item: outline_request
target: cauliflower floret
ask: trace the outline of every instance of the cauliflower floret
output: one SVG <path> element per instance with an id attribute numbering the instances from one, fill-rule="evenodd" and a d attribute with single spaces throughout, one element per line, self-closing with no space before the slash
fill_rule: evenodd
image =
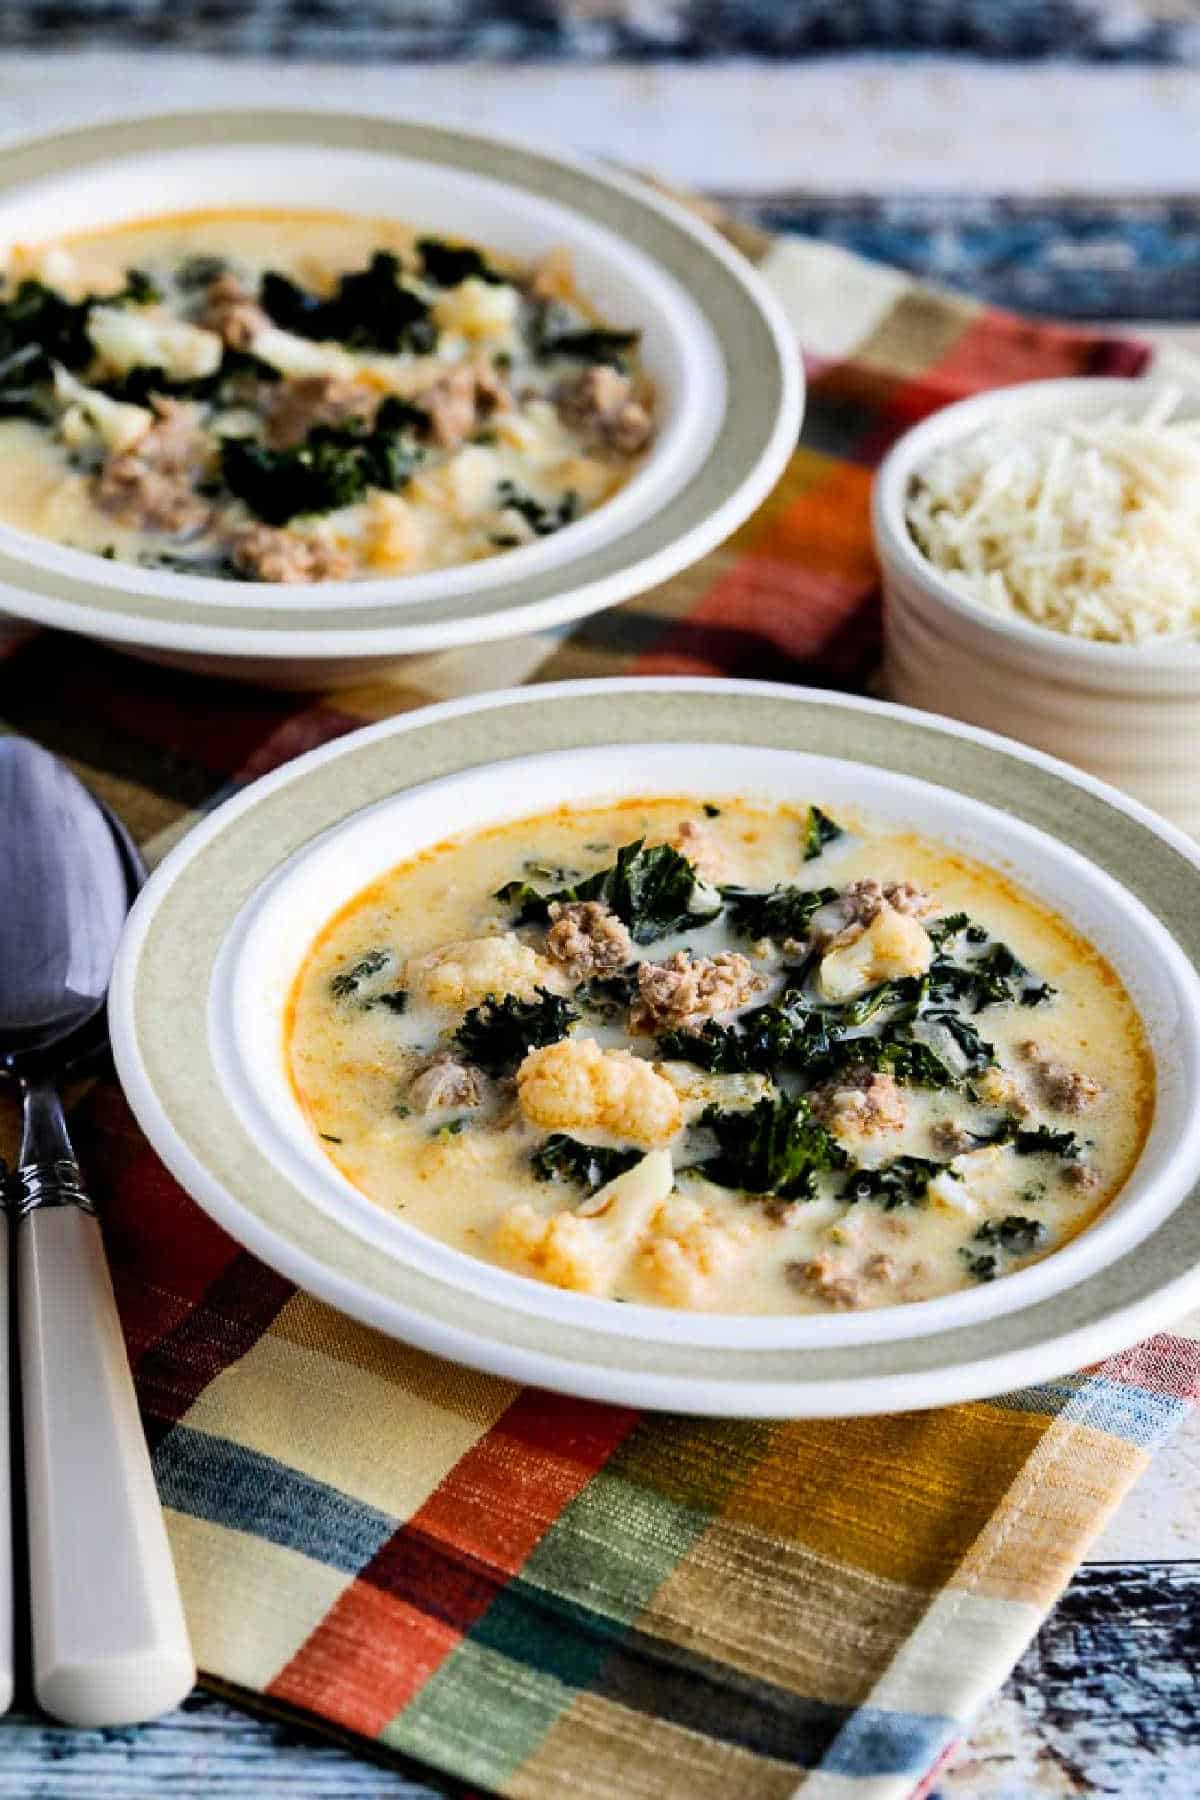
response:
<path id="1" fill-rule="evenodd" d="M 749 1108 L 768 1095 L 772 1084 L 766 1075 L 750 1073 L 740 1074 L 711 1074 L 691 1064 L 680 1062 L 667 1062 L 660 1065 L 660 1073 L 672 1085 L 682 1101 L 685 1121 L 690 1122 L 711 1105 L 723 1111 Z"/>
<path id="2" fill-rule="evenodd" d="M 368 547 L 368 559 L 373 567 L 395 569 L 408 567 L 417 560 L 424 546 L 422 527 L 416 510 L 400 495 L 372 489 L 365 504 L 365 519 Z"/>
<path id="3" fill-rule="evenodd" d="M 505 285 L 487 283 L 473 276 L 442 293 L 434 304 L 433 317 L 440 330 L 459 334 L 471 340 L 511 340 L 518 315 L 520 298 L 516 288 Z"/>
<path id="4" fill-rule="evenodd" d="M 510 1208 L 498 1222 L 494 1244 L 499 1255 L 554 1285 L 589 1294 L 609 1294 L 654 1209 L 670 1192 L 674 1175 L 669 1151 L 656 1149 L 591 1197 L 586 1215 L 565 1210 L 547 1219 L 526 1202 Z"/>
<path id="5" fill-rule="evenodd" d="M 124 307 L 93 306 L 88 314 L 86 332 L 97 353 L 119 374 L 138 366 L 160 367 L 171 380 L 192 380 L 214 374 L 221 362 L 225 346 L 217 333 L 168 317 L 156 317 Z"/>
<path id="6" fill-rule="evenodd" d="M 928 934 L 918 920 L 885 904 L 861 933 L 848 942 L 836 945 L 822 959 L 818 973 L 818 984 L 823 998 L 839 1002 L 854 998 L 882 982 L 901 977 L 925 974 L 932 960 L 933 946 Z"/>
<path id="7" fill-rule="evenodd" d="M 682 1109 L 674 1087 L 647 1062 L 626 1051 L 603 1051 L 593 1038 L 566 1039 L 529 1052 L 519 1068 L 517 1078 L 521 1111 L 530 1122 L 548 1129 L 603 1129 L 624 1140 L 642 1144 L 662 1144 L 676 1135 L 683 1123 Z"/>
<path id="8" fill-rule="evenodd" d="M 638 1271 L 658 1296 L 671 1305 L 696 1306 L 713 1277 L 726 1273 L 748 1246 L 753 1235 L 748 1225 L 734 1220 L 723 1220 L 692 1197 L 672 1193 L 658 1209 L 637 1255 Z"/>
<path id="9" fill-rule="evenodd" d="M 499 997 L 512 994 L 524 1000 L 532 1000 L 538 987 L 562 994 L 568 985 L 557 966 L 511 933 L 451 943 L 432 953 L 408 960 L 405 971 L 405 984 L 436 1005 L 462 1009 L 478 1005 L 491 995 Z"/>
<path id="10" fill-rule="evenodd" d="M 355 358 L 335 344 L 309 340 L 270 324 L 254 333 L 248 346 L 253 355 L 285 376 L 298 378 L 324 375 L 351 380 L 358 372 Z"/>
<path id="11" fill-rule="evenodd" d="M 976 1217 L 1006 1203 L 1011 1196 L 1011 1153 L 1006 1146 L 994 1145 L 979 1148 L 956 1157 L 949 1166 L 929 1183 L 928 1194 L 936 1205 L 951 1212 Z"/>
<path id="12" fill-rule="evenodd" d="M 67 408 L 60 425 L 61 436 L 69 446 L 78 448 L 91 437 L 98 437 L 106 448 L 119 454 L 132 448 L 150 429 L 154 422 L 154 414 L 146 408 L 114 400 L 102 392 L 85 386 L 57 364 L 54 373 L 54 397 Z"/>

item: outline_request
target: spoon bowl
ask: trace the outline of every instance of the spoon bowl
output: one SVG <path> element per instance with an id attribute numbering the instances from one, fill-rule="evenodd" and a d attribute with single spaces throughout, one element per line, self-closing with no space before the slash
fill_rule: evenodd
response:
<path id="1" fill-rule="evenodd" d="M 0 738 L 0 815 L 11 852 L 0 860 L 0 1065 L 18 1073 L 28 1057 L 43 1057 L 88 1022 L 103 1006 L 117 942 L 132 897 L 129 871 L 106 814 L 74 775 L 52 755 L 25 739 Z"/>

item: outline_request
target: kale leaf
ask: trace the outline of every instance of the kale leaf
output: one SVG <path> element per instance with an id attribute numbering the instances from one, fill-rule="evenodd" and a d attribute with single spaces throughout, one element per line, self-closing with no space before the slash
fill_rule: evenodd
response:
<path id="1" fill-rule="evenodd" d="M 969 928 L 971 923 L 969 915 L 961 910 L 943 917 L 926 926 L 927 933 L 936 950 L 940 949 Z"/>
<path id="2" fill-rule="evenodd" d="M 637 345 L 641 334 L 635 330 L 613 330 L 594 328 L 555 330 L 548 320 L 546 326 L 536 335 L 535 352 L 539 360 L 562 358 L 594 364 L 605 364 L 621 370 L 625 367 L 625 353 Z"/>
<path id="3" fill-rule="evenodd" d="M 815 805 L 809 805 L 804 832 L 804 861 L 817 859 L 822 853 L 826 844 L 844 835 L 844 830 Z"/>
<path id="4" fill-rule="evenodd" d="M 579 495 L 573 490 L 565 491 L 556 505 L 545 505 L 523 492 L 509 479 L 499 481 L 497 489 L 498 504 L 519 514 L 538 537 L 548 536 L 577 520 L 580 513 Z"/>
<path id="5" fill-rule="evenodd" d="M 926 1202 L 928 1183 L 945 1169 L 945 1164 L 915 1156 L 905 1155 L 880 1168 L 855 1170 L 843 1187 L 841 1198 L 847 1201 L 877 1200 L 887 1212 L 904 1205 L 921 1205 Z"/>
<path id="6" fill-rule="evenodd" d="M 812 1118 L 805 1096 L 792 1099 L 781 1097 L 761 1099 L 752 1109 L 724 1111 L 710 1105 L 702 1115 L 701 1123 L 714 1131 L 718 1145 L 717 1155 L 703 1163 L 704 1172 L 719 1184 L 747 1192 L 791 1197 L 813 1195 L 817 1174 L 845 1167 L 847 1156 L 825 1127 Z"/>
<path id="7" fill-rule="evenodd" d="M 36 363 L 26 364 L 27 381 L 50 381 L 52 363 L 56 362 L 75 372 L 84 368 L 94 359 L 94 348 L 87 334 L 88 318 L 93 305 L 114 306 L 145 303 L 158 298 L 158 291 L 151 278 L 133 267 L 126 272 L 124 288 L 112 295 L 91 294 L 72 302 L 35 278 L 24 279 L 11 295 L 0 300 L 0 362 L 6 362 L 13 352 L 35 347 L 41 354 Z"/>
<path id="8" fill-rule="evenodd" d="M 513 1074 L 529 1050 L 560 1041 L 580 1016 L 568 1001 L 539 986 L 533 1001 L 523 1001 L 511 993 L 498 1000 L 493 996 L 468 1011 L 454 1036 L 471 1061 L 491 1076 L 500 1077 Z"/>
<path id="9" fill-rule="evenodd" d="M 509 278 L 492 266 L 478 250 L 469 246 L 453 245 L 439 238 L 425 237 L 418 240 L 417 248 L 421 261 L 421 275 L 433 284 L 443 288 L 455 287 L 469 278 L 476 278 L 490 285 L 508 285 Z"/>
<path id="10" fill-rule="evenodd" d="M 527 883 L 514 881 L 499 889 L 494 897 L 517 908 L 517 923 L 547 920 L 551 902 L 598 901 L 606 903 L 625 923 L 637 945 L 645 945 L 671 933 L 694 929 L 719 916 L 721 901 L 692 910 L 697 894 L 697 876 L 693 865 L 671 845 L 657 845 L 647 849 L 641 838 L 619 849 L 615 864 L 568 887 L 542 894 Z"/>
<path id="11" fill-rule="evenodd" d="M 530 1158 L 535 1177 L 541 1181 L 572 1181 L 592 1194 L 643 1160 L 645 1152 L 638 1150 L 626 1150 L 588 1145 L 563 1133 L 552 1133 Z"/>
<path id="12" fill-rule="evenodd" d="M 766 936 L 803 938 L 815 913 L 824 905 L 838 897 L 838 890 L 829 887 L 813 890 L 804 890 L 794 886 L 778 886 L 770 890 L 756 890 L 726 885 L 720 890 L 728 908 L 727 916 L 730 926 L 741 935 L 752 939 Z"/>
<path id="13" fill-rule="evenodd" d="M 1042 1221 L 1019 1215 L 1009 1215 L 999 1220 L 991 1219 L 982 1224 L 974 1235 L 974 1241 L 997 1246 L 1012 1256 L 1026 1254 L 1038 1246 L 1046 1237 L 1046 1227 Z"/>
<path id="14" fill-rule="evenodd" d="M 367 952 L 348 969 L 335 974 L 329 982 L 329 991 L 334 998 L 347 998 L 357 993 L 362 983 L 387 968 L 393 960 L 392 952 L 378 947 Z"/>
<path id="15" fill-rule="evenodd" d="M 1014 1128 L 1011 1141 L 1017 1155 L 1047 1154 L 1057 1156 L 1067 1160 L 1078 1160 L 1082 1147 L 1075 1133 L 1069 1130 L 1056 1131 L 1044 1124 L 1034 1129 Z"/>
<path id="16" fill-rule="evenodd" d="M 401 282 L 402 268 L 398 257 L 390 251 L 376 251 L 366 269 L 341 275 L 335 294 L 324 299 L 273 270 L 264 274 L 258 300 L 273 321 L 287 331 L 314 340 L 337 340 L 352 348 L 395 354 L 405 349 L 420 354 L 433 350 L 438 336 L 429 304 Z"/>
<path id="17" fill-rule="evenodd" d="M 963 1002 L 975 1013 L 995 1004 L 1018 1002 L 1024 1005 L 1039 1005 L 1053 998 L 1055 991 L 1048 983 L 1038 981 L 1005 943 L 995 943 L 984 954 L 966 962 L 956 962 L 945 956 L 936 957 L 929 971 L 930 995 L 936 1003 Z M 968 941 L 972 928 L 967 928 Z"/>
<path id="18" fill-rule="evenodd" d="M 960 1085 L 960 1077 L 923 1041 L 913 1038 L 906 1028 L 888 1029 L 876 1036 L 863 1036 L 841 1040 L 836 1048 L 837 1065 L 843 1069 L 860 1063 L 871 1069 L 892 1075 L 898 1083 L 935 1089 L 954 1088 Z"/>
<path id="19" fill-rule="evenodd" d="M 785 993 L 778 1001 L 746 1012 L 735 1025 L 722 1026 L 709 1019 L 699 1031 L 679 1030 L 668 1032 L 657 1038 L 659 1052 L 664 1059 L 690 1062 L 712 1073 L 755 1073 L 774 1074 L 784 1069 L 819 1074 L 832 1067 L 836 1051 L 842 1040 L 840 1031 L 828 1010 L 808 1007 L 796 995 Z"/>
<path id="20" fill-rule="evenodd" d="M 0 358 L 0 418 L 25 417 L 40 423 L 49 423 L 55 417 L 48 386 L 49 371 L 40 348 L 37 344 L 28 344 L 12 350 Z"/>
<path id="21" fill-rule="evenodd" d="M 606 1019 L 613 1019 L 630 1006 L 638 991 L 637 964 L 611 975 L 595 976 L 577 986 L 573 995 L 574 1003 Z"/>
<path id="22" fill-rule="evenodd" d="M 315 427 L 299 447 L 276 450 L 252 441 L 228 438 L 221 445 L 221 473 L 226 486 L 260 519 L 277 526 L 300 514 L 326 512 L 358 502 L 370 486 L 394 491 L 404 486 L 424 452 L 412 437 L 412 407 L 388 399 L 380 409 L 371 432 L 324 425 Z"/>
<path id="23" fill-rule="evenodd" d="M 968 1271 L 978 1282 L 986 1282 L 994 1279 L 998 1271 L 998 1260 L 995 1254 L 976 1254 L 967 1247 L 962 1247 L 959 1253 L 966 1263 Z"/>
<path id="24" fill-rule="evenodd" d="M 943 1028 L 954 1041 L 965 1060 L 965 1073 L 977 1074 L 996 1063 L 994 1046 L 983 1039 L 977 1028 L 967 1019 L 954 1011 L 937 1009 L 924 1013 L 925 1019 Z"/>
<path id="25" fill-rule="evenodd" d="M 1057 1130 L 1042 1124 L 1034 1128 L 1022 1127 L 1018 1119 L 1011 1116 L 1001 1120 L 993 1130 L 980 1134 L 973 1134 L 981 1145 L 1010 1145 L 1017 1155 L 1025 1156 L 1042 1154 L 1057 1156 L 1067 1160 L 1078 1160 L 1083 1147 L 1072 1130 Z"/>

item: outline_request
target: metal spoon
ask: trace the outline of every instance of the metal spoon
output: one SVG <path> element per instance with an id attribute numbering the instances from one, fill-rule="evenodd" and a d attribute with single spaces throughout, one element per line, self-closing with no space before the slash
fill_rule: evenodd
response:
<path id="1" fill-rule="evenodd" d="M 138 881 L 136 863 L 97 803 L 61 763 L 29 741 L 0 738 L 0 1067 L 21 1082 L 25 1116 L 19 1166 L 9 1183 L 17 1252 L 19 1345 L 28 1519 L 34 1689 L 41 1706 L 67 1723 L 92 1726 L 137 1722 L 178 1704 L 196 1679 L 178 1588 L 136 1403 L 97 1221 L 72 1150 L 56 1086 L 66 1068 L 105 1041 L 102 1010 L 119 932 Z"/>

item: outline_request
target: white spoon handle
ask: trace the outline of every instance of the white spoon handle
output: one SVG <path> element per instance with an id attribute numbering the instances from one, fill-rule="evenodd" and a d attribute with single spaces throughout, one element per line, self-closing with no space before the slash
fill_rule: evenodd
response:
<path id="1" fill-rule="evenodd" d="M 50 1202 L 28 1212 L 17 1223 L 19 1327 L 29 1536 L 34 1689 L 39 1702 L 54 1717 L 77 1726 L 115 1725 L 146 1720 L 178 1704 L 194 1684 L 195 1670 L 169 1545 L 141 1425 L 97 1219 L 80 1204 Z M 73 1164 L 51 1166 L 65 1176 Z"/>
<path id="2" fill-rule="evenodd" d="M 14 1665 L 14 1576 L 12 1546 L 13 1530 L 9 1406 L 9 1352 L 10 1332 L 9 1315 L 10 1269 L 8 1253 L 9 1229 L 7 1216 L 0 1210 L 0 1713 L 6 1712 L 12 1702 Z"/>

